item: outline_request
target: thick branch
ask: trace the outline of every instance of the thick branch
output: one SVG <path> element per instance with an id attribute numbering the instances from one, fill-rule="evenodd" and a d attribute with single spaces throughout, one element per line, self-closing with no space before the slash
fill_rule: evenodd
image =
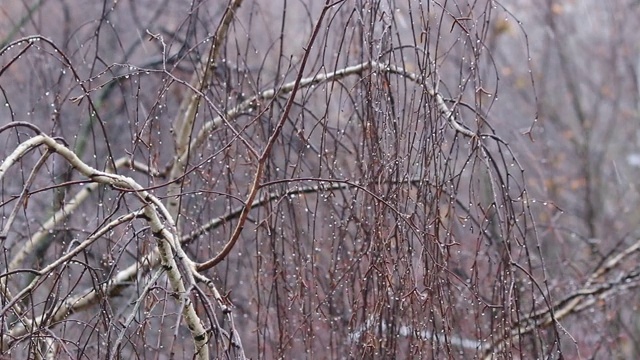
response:
<path id="1" fill-rule="evenodd" d="M 429 96 L 434 99 L 441 113 L 454 130 L 468 137 L 473 137 L 477 135 L 460 123 L 452 109 L 446 104 L 444 97 L 429 84 L 423 76 L 409 71 L 397 66 L 370 61 L 347 67 L 335 71 L 304 78 L 299 81 L 299 87 L 303 88 L 337 80 L 353 75 L 360 75 L 369 70 L 385 73 L 395 74 L 408 79 L 423 87 Z M 232 120 L 249 110 L 258 107 L 262 102 L 290 93 L 294 88 L 296 81 L 292 81 L 279 87 L 265 90 L 254 96 L 247 99 L 225 113 L 224 116 L 220 116 L 210 121 L 206 122 L 192 141 L 189 148 L 194 149 L 199 147 L 206 139 L 209 134 L 220 126 L 223 122 Z M 186 162 L 187 153 L 183 153 L 179 160 L 182 162 Z"/>

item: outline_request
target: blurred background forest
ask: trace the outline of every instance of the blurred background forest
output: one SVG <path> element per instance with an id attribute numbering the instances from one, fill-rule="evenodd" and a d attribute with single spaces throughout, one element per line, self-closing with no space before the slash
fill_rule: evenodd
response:
<path id="1" fill-rule="evenodd" d="M 196 358 L 255 358 L 593 359 L 640 358 L 639 278 L 640 274 L 640 195 L 636 181 L 640 173 L 640 42 L 637 35 L 639 1 L 516 0 L 512 1 L 312 0 L 123 0 L 117 1 L 23 0 L 0 2 L 0 309 L 0 350 L 4 358 L 145 359 Z"/>

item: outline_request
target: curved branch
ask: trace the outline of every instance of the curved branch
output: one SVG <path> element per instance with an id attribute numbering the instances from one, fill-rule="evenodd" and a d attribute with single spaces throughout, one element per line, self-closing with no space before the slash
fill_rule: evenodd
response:
<path id="1" fill-rule="evenodd" d="M 176 229 L 172 217 L 159 199 L 147 191 L 132 178 L 121 175 L 105 172 L 91 167 L 85 163 L 71 150 L 45 134 L 42 133 L 22 143 L 12 152 L 0 166 L 0 180 L 1 182 L 8 169 L 32 149 L 42 145 L 47 146 L 50 151 L 58 153 L 63 157 L 79 172 L 90 179 L 95 183 L 133 190 L 135 195 L 139 198 L 144 205 L 144 216 L 150 224 L 152 232 L 157 239 L 160 260 L 168 274 L 173 290 L 179 294 L 183 308 L 183 314 L 193 338 L 196 349 L 196 353 L 199 359 L 208 359 L 207 334 L 188 296 L 186 283 L 190 285 L 195 283 L 193 275 L 194 268 L 193 263 L 184 252 L 180 244 L 174 236 Z M 76 248 L 39 272 L 37 277 L 10 302 L 11 305 L 30 292 L 44 274 L 77 254 L 80 250 Z M 12 261 L 9 265 L 8 269 L 9 273 L 16 268 L 34 244 L 30 241 Z M 6 276 L 0 279 L 0 286 L 6 288 Z M 87 246 L 99 237 L 93 237 L 84 242 Z M 179 273 L 178 264 L 184 269 L 184 274 Z M 160 216 L 161 214 L 168 226 L 163 225 Z M 56 223 L 56 218 L 52 217 L 49 222 Z M 3 338 L 3 348 L 8 343 Z M 132 218 L 135 214 L 129 214 Z"/>
<path id="2" fill-rule="evenodd" d="M 327 1 L 317 21 L 312 34 L 307 44 L 298 74 L 292 86 L 290 95 L 280 118 L 263 151 L 258 160 L 258 164 L 243 211 L 240 215 L 240 218 L 230 238 L 218 255 L 211 259 L 203 263 L 197 265 L 197 271 L 203 271 L 213 267 L 220 262 L 230 253 L 241 233 L 256 195 L 260 187 L 259 185 L 263 174 L 264 169 L 272 148 L 281 131 L 293 105 L 295 96 L 301 85 L 303 77 L 302 75 L 310 55 L 312 47 L 319 32 L 324 17 L 329 9 L 334 5 Z"/>

